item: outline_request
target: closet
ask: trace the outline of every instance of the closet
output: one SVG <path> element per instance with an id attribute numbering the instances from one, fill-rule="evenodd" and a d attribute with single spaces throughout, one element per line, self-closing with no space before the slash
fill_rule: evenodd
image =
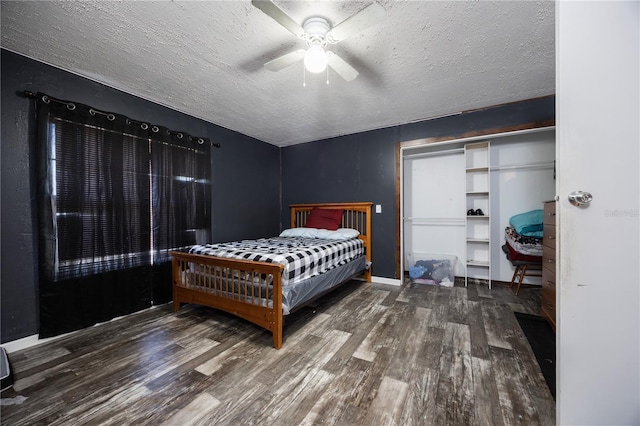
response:
<path id="1" fill-rule="evenodd" d="M 403 221 L 404 225 L 404 243 L 409 249 L 405 251 L 405 272 L 419 260 L 448 259 L 454 261 L 455 276 L 464 276 L 464 269 L 458 254 L 465 251 L 465 200 L 461 196 L 465 191 L 464 175 L 458 172 L 464 169 L 464 148 L 446 149 L 428 146 L 421 149 L 416 149 L 404 158 L 404 176 L 405 188 Z"/>
<path id="2" fill-rule="evenodd" d="M 508 226 L 510 216 L 544 207 L 542 202 L 555 197 L 555 128 L 547 127 L 436 143 L 416 144 L 401 148 L 401 255 L 404 271 L 408 271 L 417 261 L 431 259 L 451 259 L 455 265 L 455 276 L 477 281 L 491 288 L 492 281 L 510 282 L 514 269 L 500 248 L 504 243 L 504 230 Z M 540 278 L 527 277 L 525 283 L 540 284 Z"/>

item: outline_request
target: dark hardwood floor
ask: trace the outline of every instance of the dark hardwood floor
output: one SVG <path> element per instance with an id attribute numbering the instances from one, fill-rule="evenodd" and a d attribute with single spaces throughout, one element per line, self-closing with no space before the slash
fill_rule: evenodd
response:
<path id="1" fill-rule="evenodd" d="M 408 283 L 401 287 L 353 282 L 287 318 L 282 350 L 273 350 L 271 335 L 247 322 L 206 307 L 186 306 L 174 315 L 169 304 L 87 329 L 57 340 L 9 355 L 17 378 L 14 387 L 2 394 L 1 421 L 3 425 L 131 424 L 274 425 L 325 424 L 348 425 L 550 425 L 555 423 L 555 404 L 533 354 L 512 312 L 539 313 L 540 288 L 523 288 L 517 298 L 509 288 L 495 287 L 491 290 L 478 286 L 446 288 Z"/>

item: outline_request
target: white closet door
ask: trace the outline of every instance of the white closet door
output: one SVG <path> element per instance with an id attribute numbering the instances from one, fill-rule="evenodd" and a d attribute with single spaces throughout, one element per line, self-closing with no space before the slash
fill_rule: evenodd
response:
<path id="1" fill-rule="evenodd" d="M 454 153 L 431 155 L 423 157 L 405 158 L 404 163 L 404 236 L 405 270 L 414 265 L 416 260 L 425 260 L 440 255 L 456 256 L 461 265 L 464 261 L 464 240 L 465 192 L 464 155 L 459 151 Z"/>

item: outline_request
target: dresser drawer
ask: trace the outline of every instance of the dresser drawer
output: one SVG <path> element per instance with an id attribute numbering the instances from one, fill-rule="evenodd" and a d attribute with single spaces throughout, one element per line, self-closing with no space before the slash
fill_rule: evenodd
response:
<path id="1" fill-rule="evenodd" d="M 556 328 L 556 319 L 555 308 L 554 306 L 546 305 L 543 301 L 541 308 L 541 316 L 547 320 L 554 330 L 555 332 Z"/>
<path id="2" fill-rule="evenodd" d="M 555 286 L 547 286 L 542 293 L 542 307 L 551 312 L 555 312 L 556 301 L 556 297 Z"/>
<path id="3" fill-rule="evenodd" d="M 547 268 L 543 268 L 542 273 L 542 294 L 544 295 L 545 293 L 552 292 L 555 294 L 556 286 L 555 270 L 551 270 Z"/>
<path id="4" fill-rule="evenodd" d="M 556 261 L 555 256 L 556 252 L 555 247 L 550 247 L 543 244 L 543 252 L 542 257 L 543 267 L 546 267 L 555 272 L 556 266 Z"/>
<path id="5" fill-rule="evenodd" d="M 546 225 L 556 225 L 556 204 L 555 200 L 550 202 L 546 202 L 544 205 L 544 213 L 543 224 Z"/>
<path id="6" fill-rule="evenodd" d="M 542 244 L 545 246 L 547 246 L 555 249 L 556 245 L 556 226 L 552 225 L 544 225 L 543 235 L 543 239 Z"/>
<path id="7" fill-rule="evenodd" d="M 542 275 L 541 307 L 544 315 L 553 324 L 555 329 L 556 294 L 555 273 L 546 268 L 543 268 Z"/>
<path id="8" fill-rule="evenodd" d="M 543 233 L 542 252 L 542 270 L 541 313 L 544 318 L 546 318 L 555 331 L 556 325 L 556 225 L 556 202 L 551 201 L 544 203 Z"/>

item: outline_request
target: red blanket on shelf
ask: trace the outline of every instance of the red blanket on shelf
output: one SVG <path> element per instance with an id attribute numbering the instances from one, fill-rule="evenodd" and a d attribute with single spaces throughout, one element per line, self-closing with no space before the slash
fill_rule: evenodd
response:
<path id="1" fill-rule="evenodd" d="M 507 255 L 508 258 L 513 261 L 518 261 L 536 263 L 542 263 L 542 256 L 536 256 L 524 254 L 518 252 L 514 249 L 511 246 L 508 242 L 505 242 L 503 249 Z"/>

